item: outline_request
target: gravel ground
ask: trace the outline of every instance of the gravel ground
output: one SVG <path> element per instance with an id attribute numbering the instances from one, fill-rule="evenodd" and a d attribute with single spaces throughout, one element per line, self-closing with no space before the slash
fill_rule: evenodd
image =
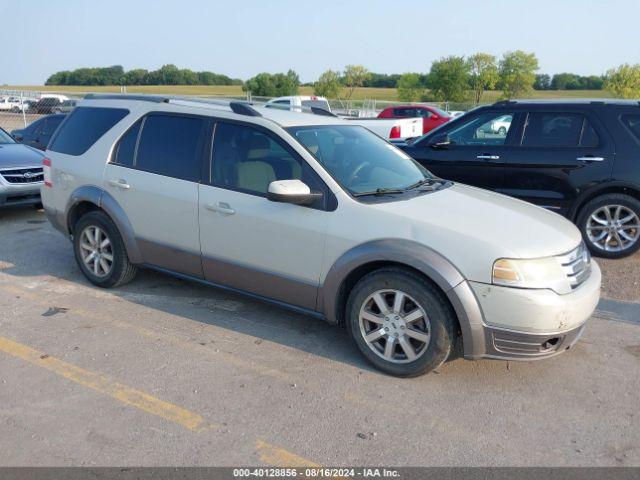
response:
<path id="1" fill-rule="evenodd" d="M 640 302 L 640 251 L 630 257 L 620 260 L 596 259 L 602 270 L 603 275 L 602 284 L 602 296 L 607 298 L 632 302 Z"/>

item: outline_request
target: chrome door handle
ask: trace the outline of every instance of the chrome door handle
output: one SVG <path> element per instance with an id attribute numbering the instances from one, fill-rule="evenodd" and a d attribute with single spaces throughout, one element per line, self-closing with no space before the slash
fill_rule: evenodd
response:
<path id="1" fill-rule="evenodd" d="M 496 155 L 479 155 L 475 158 L 485 160 L 499 160 L 500 158 L 500 156 Z"/>
<path id="2" fill-rule="evenodd" d="M 600 162 L 606 160 L 602 157 L 584 156 L 582 156 L 577 158 L 578 161 L 589 162 Z"/>
<path id="3" fill-rule="evenodd" d="M 205 207 L 208 210 L 226 215 L 233 215 L 236 211 L 230 207 L 226 202 L 219 202 L 216 204 L 206 204 Z"/>
<path id="4" fill-rule="evenodd" d="M 126 183 L 127 182 L 123 179 L 118 179 L 120 180 L 110 180 L 109 179 L 108 184 L 114 187 L 126 190 L 130 189 L 130 185 Z"/>

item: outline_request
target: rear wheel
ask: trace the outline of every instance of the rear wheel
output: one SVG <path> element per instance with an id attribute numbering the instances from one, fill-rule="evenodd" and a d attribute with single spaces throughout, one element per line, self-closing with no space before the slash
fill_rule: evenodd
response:
<path id="1" fill-rule="evenodd" d="M 74 229 L 74 250 L 76 261 L 84 275 L 95 285 L 106 288 L 122 285 L 132 280 L 137 272 L 137 267 L 129 262 L 124 243 L 113 221 L 104 213 L 100 211 L 92 211 L 81 217 Z"/>
<path id="2" fill-rule="evenodd" d="M 622 194 L 606 194 L 587 203 L 580 211 L 577 222 L 587 246 L 594 255 L 607 258 L 621 258 L 636 252 L 640 247 L 640 201 L 633 197 Z"/>
<path id="3" fill-rule="evenodd" d="M 416 273 L 399 268 L 383 268 L 367 275 L 358 282 L 350 294 L 347 304 L 346 318 L 348 330 L 359 349 L 368 360 L 379 369 L 392 375 L 406 377 L 421 375 L 437 368 L 448 358 L 452 350 L 455 336 L 455 317 L 444 295 L 429 281 Z"/>

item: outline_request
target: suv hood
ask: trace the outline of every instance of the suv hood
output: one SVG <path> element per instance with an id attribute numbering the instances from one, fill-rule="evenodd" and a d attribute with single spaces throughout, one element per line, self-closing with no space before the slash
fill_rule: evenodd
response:
<path id="1" fill-rule="evenodd" d="M 575 248 L 581 241 L 580 232 L 572 223 L 559 215 L 520 200 L 467 185 L 455 184 L 445 189 L 402 201 L 371 204 L 373 208 L 382 210 L 395 217 L 389 224 L 404 226 L 400 230 L 408 231 L 406 223 L 410 221 L 408 237 L 425 244 L 451 259 L 455 256 L 470 257 L 488 254 L 494 258 L 484 260 L 492 262 L 501 257 L 520 258 L 535 258 L 563 254 Z M 403 218 L 401 222 L 397 222 L 399 216 Z M 492 268 L 490 263 L 486 268 Z"/>
<path id="2" fill-rule="evenodd" d="M 44 155 L 37 150 L 22 144 L 2 144 L 0 147 L 0 168 L 26 167 L 31 166 L 41 166 Z"/>

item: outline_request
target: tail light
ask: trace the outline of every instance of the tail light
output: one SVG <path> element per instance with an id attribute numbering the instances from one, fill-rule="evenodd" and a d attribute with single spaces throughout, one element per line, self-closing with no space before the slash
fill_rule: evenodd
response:
<path id="1" fill-rule="evenodd" d="M 44 158 L 43 161 L 43 167 L 44 185 L 47 187 L 52 187 L 51 165 L 51 160 L 48 158 Z"/>
<path id="2" fill-rule="evenodd" d="M 400 126 L 396 125 L 397 126 L 393 126 L 390 132 L 390 138 L 392 139 L 397 138 L 401 138 L 401 130 Z"/>

